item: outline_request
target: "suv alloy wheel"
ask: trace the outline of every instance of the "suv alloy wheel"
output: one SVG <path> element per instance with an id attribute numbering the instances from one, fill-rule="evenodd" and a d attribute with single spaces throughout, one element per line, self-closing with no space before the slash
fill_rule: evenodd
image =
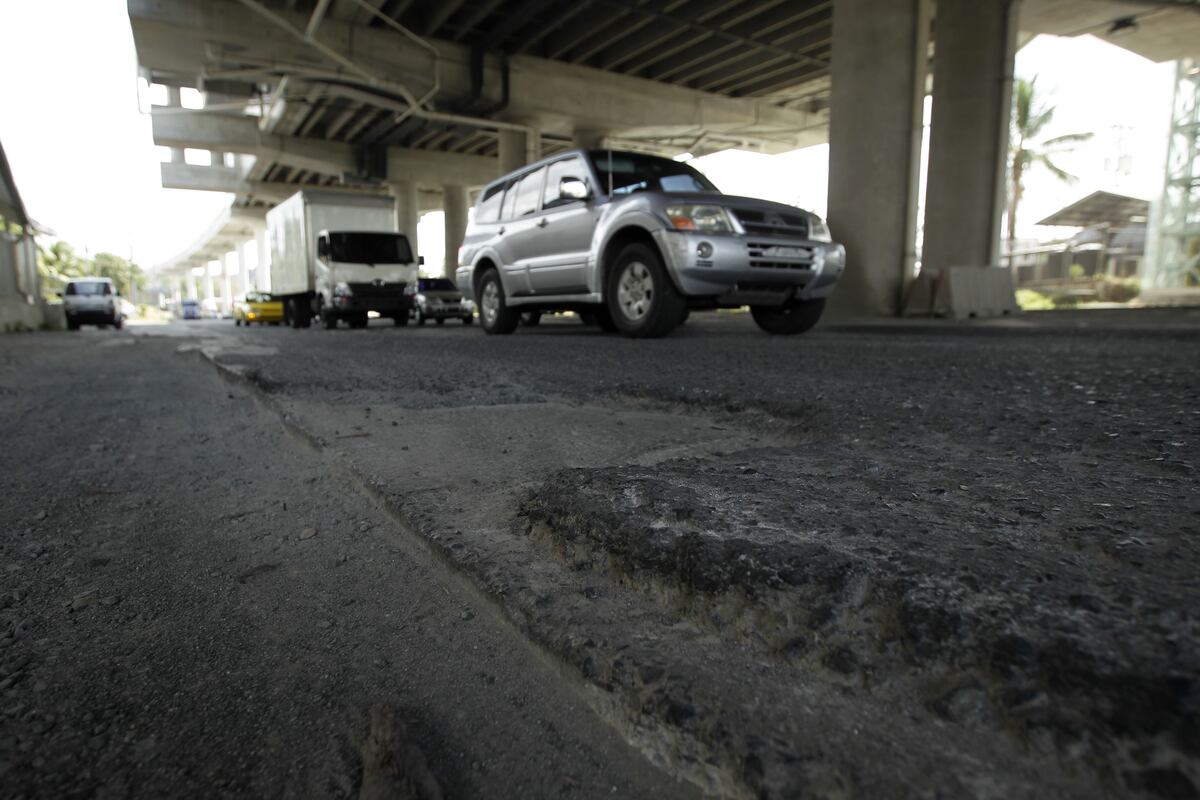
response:
<path id="1" fill-rule="evenodd" d="M 612 321 L 621 334 L 635 338 L 651 338 L 664 336 L 680 323 L 687 311 L 686 301 L 679 293 L 667 273 L 658 252 L 652 247 L 642 243 L 632 243 L 622 249 L 607 276 L 606 303 Z"/>

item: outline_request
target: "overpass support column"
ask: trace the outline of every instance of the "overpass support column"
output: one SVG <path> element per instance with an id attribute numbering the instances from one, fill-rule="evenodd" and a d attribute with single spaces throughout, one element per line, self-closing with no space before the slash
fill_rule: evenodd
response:
<path id="1" fill-rule="evenodd" d="M 243 295 L 254 290 L 250 277 L 250 272 L 248 268 L 248 255 L 251 243 L 249 239 L 239 243 L 237 247 L 237 253 L 240 275 L 240 291 Z"/>
<path id="2" fill-rule="evenodd" d="M 466 187 L 459 185 L 448 185 L 443 187 L 443 204 L 445 215 L 445 252 L 443 268 L 443 275 L 453 279 L 457 265 L 458 249 L 462 244 L 467 224 L 468 198 Z"/>
<path id="3" fill-rule="evenodd" d="M 173 108 L 181 108 L 182 104 L 180 87 L 174 86 L 167 86 L 167 106 Z M 178 147 L 170 147 L 171 163 L 184 163 L 185 159 L 184 152 L 184 148 Z"/>
<path id="4" fill-rule="evenodd" d="M 574 148 L 597 149 L 603 147 L 607 136 L 607 132 L 591 129 L 585 129 L 581 128 L 574 131 L 572 137 L 572 143 Z"/>
<path id="5" fill-rule="evenodd" d="M 418 188 L 414 181 L 402 181 L 389 184 L 389 188 L 394 198 L 397 231 L 407 236 L 414 256 L 419 253 L 418 228 L 419 219 Z"/>
<path id="6" fill-rule="evenodd" d="M 940 270 L 955 266 L 983 266 L 999 264 L 1000 222 L 1006 203 L 1006 177 L 1018 4 L 1012 0 L 937 0 L 937 13 L 929 171 L 924 232 L 923 269 Z"/>
<path id="7" fill-rule="evenodd" d="M 226 313 L 232 313 L 233 303 L 232 304 L 233 288 L 232 272 L 230 261 L 230 253 L 227 251 L 221 254 L 220 258 L 221 270 L 223 278 L 221 304 Z"/>
<path id="8" fill-rule="evenodd" d="M 504 175 L 516 170 L 528 163 L 528 136 L 524 132 L 515 130 L 499 130 L 497 134 L 498 138 L 498 150 L 499 174 Z"/>
<path id="9" fill-rule="evenodd" d="M 829 173 L 829 222 L 835 238 L 847 247 L 847 269 L 831 300 L 830 310 L 840 316 L 898 314 L 904 287 L 911 274 L 912 249 L 915 238 L 917 195 L 930 22 L 931 0 L 837 0 L 833 5 L 833 46 Z"/>

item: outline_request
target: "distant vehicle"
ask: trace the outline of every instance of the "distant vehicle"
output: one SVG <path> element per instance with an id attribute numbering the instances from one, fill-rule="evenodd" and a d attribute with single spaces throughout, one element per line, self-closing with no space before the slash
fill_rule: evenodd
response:
<path id="1" fill-rule="evenodd" d="M 421 278 L 418 282 L 418 291 L 415 297 L 415 318 L 418 325 L 424 325 L 426 320 L 433 319 L 438 324 L 443 324 L 446 319 L 460 319 L 465 326 L 473 323 L 474 303 L 463 295 L 451 280 L 443 278 Z"/>
<path id="2" fill-rule="evenodd" d="M 272 251 L 271 284 L 275 296 L 284 303 L 284 320 L 294 328 L 308 327 L 315 316 L 330 330 L 343 320 L 352 327 L 366 327 L 370 311 L 394 319 L 396 325 L 407 325 L 417 287 L 419 261 L 413 254 L 407 237 L 396 232 L 396 218 L 392 198 L 305 190 L 296 193 L 266 213 Z"/>
<path id="3" fill-rule="evenodd" d="M 756 324 L 770 334 L 798 334 L 816 324 L 846 264 L 844 247 L 833 242 L 828 226 L 815 214 L 781 203 L 724 195 L 701 173 L 684 163 L 641 153 L 578 149 L 529 165 L 484 187 L 459 252 L 456 283 L 463 292 L 477 301 L 482 329 L 491 334 L 512 334 L 524 312 L 573 310 L 633 338 L 663 336 L 682 322 L 690 310 L 749 306 Z"/>
<path id="4" fill-rule="evenodd" d="M 222 317 L 223 312 L 218 298 L 213 297 L 203 298 L 200 305 L 201 313 L 202 318 L 218 319 Z"/>
<path id="5" fill-rule="evenodd" d="M 68 330 L 78 330 L 82 324 L 93 324 L 103 328 L 111 325 L 119 330 L 122 326 L 124 317 L 117 292 L 110 278 L 78 278 L 69 280 L 63 290 L 58 294 L 62 297 Z"/>
<path id="6" fill-rule="evenodd" d="M 249 292 L 243 297 L 236 299 L 234 309 L 234 319 L 235 325 L 248 325 L 252 323 L 278 325 L 284 319 L 284 307 L 282 302 L 265 292 Z"/>
<path id="7" fill-rule="evenodd" d="M 197 300 L 191 299 L 185 299 L 181 301 L 179 308 L 181 318 L 186 320 L 191 319 L 201 319 L 201 313 L 200 304 Z"/>

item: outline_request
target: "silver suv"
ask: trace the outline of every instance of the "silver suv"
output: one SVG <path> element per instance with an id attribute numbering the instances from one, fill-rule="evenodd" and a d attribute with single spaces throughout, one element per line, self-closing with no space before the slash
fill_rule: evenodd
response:
<path id="1" fill-rule="evenodd" d="M 524 312 L 572 310 L 606 328 L 633 337 L 661 337 L 681 323 L 691 309 L 749 307 L 759 328 L 774 334 L 800 334 L 815 325 L 845 265 L 845 249 L 832 241 L 828 228 L 817 215 L 775 202 L 723 195 L 705 176 L 686 164 L 647 154 L 601 150 L 576 150 L 542 160 L 491 183 L 481 193 L 460 251 L 456 282 L 465 295 L 475 296 L 483 329 L 492 334 L 512 333 Z"/>

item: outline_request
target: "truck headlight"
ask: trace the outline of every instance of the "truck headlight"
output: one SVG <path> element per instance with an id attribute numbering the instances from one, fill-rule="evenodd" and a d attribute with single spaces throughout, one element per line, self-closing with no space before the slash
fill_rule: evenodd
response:
<path id="1" fill-rule="evenodd" d="M 671 224 L 676 229 L 712 233 L 731 233 L 733 229 L 725 209 L 716 205 L 704 205 L 689 204 L 685 205 L 670 205 L 665 208 L 666 215 Z"/>
<path id="2" fill-rule="evenodd" d="M 333 289 L 333 295 L 336 297 L 344 297 L 351 296 L 352 292 L 348 284 L 344 282 L 338 282 Z"/>
<path id="3" fill-rule="evenodd" d="M 815 215 L 810 217 L 809 226 L 810 231 L 809 236 L 810 240 L 821 242 L 832 243 L 832 238 L 831 233 L 826 223 Z"/>

